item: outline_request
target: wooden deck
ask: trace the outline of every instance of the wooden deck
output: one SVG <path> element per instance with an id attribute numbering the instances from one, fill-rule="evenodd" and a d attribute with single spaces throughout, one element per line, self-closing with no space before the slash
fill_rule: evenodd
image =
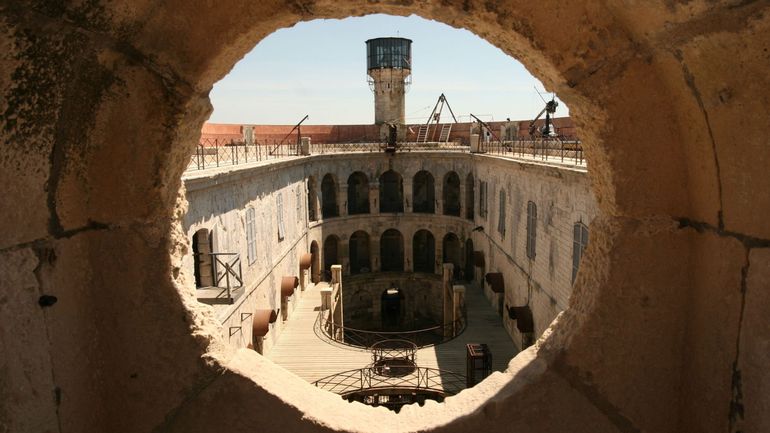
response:
<path id="1" fill-rule="evenodd" d="M 304 379 L 311 382 L 342 371 L 361 368 L 371 363 L 371 353 L 365 350 L 345 346 L 318 335 L 315 329 L 315 323 L 320 305 L 320 288 L 327 283 L 321 283 L 307 288 L 276 344 L 267 355 L 269 359 Z M 416 363 L 420 366 L 452 371 L 461 374 L 465 374 L 466 343 L 487 343 L 492 353 L 494 370 L 503 371 L 516 352 L 516 348 L 502 325 L 502 320 L 484 296 L 480 289 L 468 288 L 466 292 L 467 326 L 464 332 L 458 337 L 448 342 L 434 346 L 419 349 L 416 355 Z"/>

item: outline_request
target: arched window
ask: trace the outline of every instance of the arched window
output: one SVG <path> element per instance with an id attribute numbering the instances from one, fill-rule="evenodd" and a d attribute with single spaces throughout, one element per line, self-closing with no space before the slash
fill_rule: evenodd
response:
<path id="1" fill-rule="evenodd" d="M 413 194 L 412 198 L 413 204 L 413 212 L 418 213 L 435 213 L 435 191 L 434 178 L 428 171 L 422 170 L 415 174 L 413 181 Z"/>
<path id="2" fill-rule="evenodd" d="M 307 181 L 307 187 L 308 209 L 308 217 L 309 221 L 317 221 L 318 217 L 318 198 L 316 181 L 314 177 L 310 176 Z"/>
<path id="3" fill-rule="evenodd" d="M 469 173 L 466 179 L 466 218 L 470 220 L 474 220 L 474 210 L 475 198 L 474 194 L 475 188 L 475 181 L 472 173 Z"/>
<path id="4" fill-rule="evenodd" d="M 403 184 L 401 175 L 392 170 L 388 170 L 380 176 L 380 212 L 382 213 L 403 212 L 404 207 L 403 200 Z"/>
<path id="5" fill-rule="evenodd" d="M 453 278 L 458 280 L 461 269 L 461 257 L 460 242 L 457 236 L 453 233 L 447 233 L 443 239 L 443 263 L 451 263 L 454 265 L 453 270 Z"/>
<path id="6" fill-rule="evenodd" d="M 350 175 L 348 179 L 347 203 L 349 215 L 362 214 L 367 214 L 370 212 L 369 203 L 369 182 L 367 177 L 364 173 L 357 171 Z"/>
<path id="7" fill-rule="evenodd" d="M 587 246 L 589 238 L 588 227 L 580 221 L 573 226 L 573 252 L 572 275 L 572 283 L 574 283 L 579 267 L 580 262 Z"/>
<path id="8" fill-rule="evenodd" d="M 339 244 L 339 239 L 336 235 L 331 235 L 326 238 L 323 245 L 324 264 L 323 281 L 331 281 L 331 265 L 340 264 L 338 256 Z"/>
<path id="9" fill-rule="evenodd" d="M 416 232 L 413 237 L 413 262 L 414 272 L 435 273 L 435 239 L 431 232 L 423 229 Z"/>
<path id="10" fill-rule="evenodd" d="M 380 244 L 381 269 L 383 272 L 392 271 L 404 271 L 404 257 L 403 236 L 398 230 L 390 229 L 384 232 L 381 237 Z"/>
<path id="11" fill-rule="evenodd" d="M 336 194 L 337 194 L 337 188 L 335 180 L 331 174 L 326 174 L 323 179 L 321 187 L 322 195 L 322 216 L 324 219 L 332 217 L 337 217 L 339 213 Z"/>
<path id="12" fill-rule="evenodd" d="M 369 243 L 369 235 L 363 231 L 357 231 L 350 236 L 349 247 L 350 271 L 351 274 L 365 273 L 370 272 L 371 266 L 370 262 Z"/>
<path id="13" fill-rule="evenodd" d="M 536 256 L 536 242 L 537 220 L 537 208 L 534 202 L 529 201 L 527 207 L 527 236 L 526 251 L 528 259 L 534 260 Z"/>
<path id="14" fill-rule="evenodd" d="M 443 214 L 445 215 L 460 216 L 460 179 L 456 172 L 451 171 L 444 177 L 443 192 Z"/>

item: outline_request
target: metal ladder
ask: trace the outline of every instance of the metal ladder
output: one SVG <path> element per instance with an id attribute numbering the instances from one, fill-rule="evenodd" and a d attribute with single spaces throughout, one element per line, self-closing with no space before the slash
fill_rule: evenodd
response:
<path id="1" fill-rule="evenodd" d="M 445 143 L 449 141 L 449 138 L 452 127 L 452 124 L 443 124 L 440 132 L 438 142 L 442 142 Z"/>
<path id="2" fill-rule="evenodd" d="M 424 143 L 427 142 L 428 133 L 429 129 L 429 124 L 424 124 L 426 125 L 420 125 L 417 135 L 416 142 L 420 143 Z"/>

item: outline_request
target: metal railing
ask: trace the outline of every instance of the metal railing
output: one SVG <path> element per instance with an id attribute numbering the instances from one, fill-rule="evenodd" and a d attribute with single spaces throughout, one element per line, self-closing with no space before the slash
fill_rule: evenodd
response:
<path id="1" fill-rule="evenodd" d="M 212 263 L 214 271 L 213 280 L 213 288 L 222 289 L 226 295 L 226 299 L 232 299 L 232 289 L 243 287 L 242 272 L 242 266 L 239 253 L 213 252 L 211 253 L 198 253 L 197 256 L 208 256 L 212 259 Z M 222 283 L 224 279 L 224 286 Z"/>
<path id="2" fill-rule="evenodd" d="M 522 138 L 514 140 L 499 141 L 495 141 L 487 143 L 481 143 L 482 152 L 507 156 L 546 161 L 559 161 L 563 163 L 568 163 L 576 165 L 585 165 L 582 144 L 580 140 L 574 137 L 555 137 L 550 139 L 540 139 Z"/>
<path id="3" fill-rule="evenodd" d="M 293 143 L 281 143 L 277 141 L 248 144 L 241 141 L 208 138 L 200 140 L 186 170 L 202 170 L 210 168 L 228 166 L 289 157 L 298 155 L 297 145 Z"/>
<path id="4" fill-rule="evenodd" d="M 370 348 L 377 343 L 386 340 L 404 340 L 412 343 L 418 348 L 444 343 L 457 337 L 466 329 L 466 318 L 462 317 L 452 322 L 416 330 L 402 331 L 376 331 L 364 330 L 338 325 L 328 318 L 329 310 L 320 309 L 316 323 L 316 331 L 321 333 L 325 337 L 345 345 L 362 348 Z"/>
<path id="5" fill-rule="evenodd" d="M 371 142 L 363 142 L 361 143 L 323 143 L 311 144 L 310 148 L 311 154 L 347 153 L 352 152 L 382 152 L 385 148 L 383 143 Z M 398 144 L 396 148 L 398 152 L 434 151 L 451 152 L 469 152 L 469 146 L 456 142 L 404 142 Z"/>
<path id="6" fill-rule="evenodd" d="M 201 140 L 190 160 L 186 171 L 204 170 L 211 168 L 230 166 L 255 162 L 295 157 L 300 155 L 298 144 L 273 141 L 256 142 L 248 144 L 230 139 L 207 139 Z M 574 137 L 560 137 L 551 139 L 538 139 L 524 138 L 513 140 L 485 142 L 480 143 L 481 152 L 530 160 L 559 161 L 576 165 L 585 165 L 582 143 Z M 309 154 L 366 153 L 384 152 L 383 143 L 369 142 L 359 143 L 310 143 Z M 424 152 L 429 151 L 466 153 L 470 152 L 470 147 L 459 142 L 407 142 L 398 144 L 397 152 Z"/>
<path id="7" fill-rule="evenodd" d="M 466 387 L 466 376 L 449 371 L 432 368 L 416 367 L 412 373 L 402 376 L 387 376 L 379 375 L 372 366 L 363 368 L 346 371 L 327 376 L 312 383 L 322 389 L 344 396 L 356 393 L 367 392 L 373 392 L 380 390 L 394 391 L 395 390 L 423 392 L 427 391 L 446 396 L 457 394 Z"/>

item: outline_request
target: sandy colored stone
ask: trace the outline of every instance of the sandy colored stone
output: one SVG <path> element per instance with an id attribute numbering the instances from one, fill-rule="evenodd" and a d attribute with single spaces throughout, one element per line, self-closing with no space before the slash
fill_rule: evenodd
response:
<path id="1" fill-rule="evenodd" d="M 677 228 L 678 218 L 718 224 L 713 210 L 721 209 L 725 228 L 741 237 L 770 238 L 767 171 L 768 7 L 764 2 L 529 2 L 496 1 L 380 3 L 361 0 L 301 2 L 114 1 L 74 2 L 12 2 L 0 11 L 0 109 L 0 180 L 2 195 L 1 269 L 18 268 L 27 276 L 36 265 L 27 247 L 52 249 L 58 258 L 39 269 L 37 283 L 1 286 L 0 299 L 16 299 L 28 306 L 11 309 L 15 323 L 32 324 L 28 332 L 2 330 L 3 343 L 20 351 L 3 350 L 0 357 L 20 392 L 18 399 L 3 398 L 0 411 L 13 431 L 54 429 L 50 386 L 62 388 L 58 415 L 63 432 L 187 431 L 383 431 L 461 431 L 481 426 L 488 431 L 682 431 L 685 416 L 723 424 L 729 413 L 729 397 L 720 414 L 718 401 L 733 373 L 722 366 L 736 346 L 732 290 L 736 277 L 735 243 L 713 239 L 709 233 Z M 526 363 L 513 362 L 509 371 L 444 404 L 406 411 L 403 417 L 360 406 L 351 407 L 257 360 L 255 354 L 233 356 L 210 309 L 194 302 L 191 279 L 180 270 L 188 239 L 180 228 L 184 205 L 177 201 L 182 170 L 210 108 L 206 94 L 257 42 L 277 29 L 315 18 L 339 18 L 376 12 L 406 15 L 414 13 L 472 31 L 518 59 L 567 103 L 586 143 L 594 191 L 605 218 L 593 229 L 589 251 L 569 306 Z M 763 328 L 766 256 L 751 251 L 740 355 L 745 425 L 760 430 L 767 427 L 767 351 Z M 34 286 L 57 293 L 61 300 L 43 327 L 36 307 L 28 307 Z M 722 329 L 706 319 L 724 302 Z M 702 407 L 696 404 L 704 390 L 716 392 Z M 710 133 L 686 131 L 709 124 Z M 687 358 L 687 347 L 696 351 L 696 360 Z"/>
<path id="2" fill-rule="evenodd" d="M 47 313 L 38 303 L 43 292 L 34 273 L 40 264 L 37 255 L 30 248 L 0 254 L 0 337 L 0 410 L 0 432 L 32 431 L 47 432 L 58 432 L 57 399 L 61 396 L 55 384 L 51 355 Z"/>
<path id="3" fill-rule="evenodd" d="M 736 425 L 742 427 L 745 432 L 766 431 L 770 428 L 770 420 L 767 415 L 770 411 L 770 379 L 767 372 L 767 367 L 770 363 L 770 323 L 767 319 L 767 315 L 770 310 L 770 249 L 753 249 L 749 256 L 749 269 L 746 282 L 745 305 L 741 327 L 740 354 L 737 367 L 739 374 L 740 391 L 742 392 L 743 415 L 736 418 Z M 739 391 L 733 388 L 734 393 Z"/>

